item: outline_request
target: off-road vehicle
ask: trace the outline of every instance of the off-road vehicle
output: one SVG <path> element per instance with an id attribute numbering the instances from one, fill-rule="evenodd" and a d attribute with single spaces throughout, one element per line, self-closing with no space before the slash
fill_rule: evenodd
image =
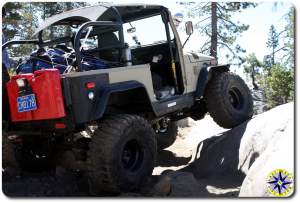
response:
<path id="1" fill-rule="evenodd" d="M 17 74 L 11 77 L 6 85 L 8 93 L 10 111 L 9 130 L 9 138 L 15 145 L 15 157 L 23 169 L 39 171 L 52 168 L 62 151 L 71 149 L 81 161 L 86 161 L 90 187 L 93 193 L 131 191 L 139 188 L 153 172 L 157 151 L 170 146 L 176 138 L 178 120 L 189 117 L 199 121 L 208 111 L 216 123 L 225 128 L 233 128 L 253 116 L 252 98 L 248 88 L 242 79 L 229 71 L 229 65 L 218 65 L 215 58 L 197 53 L 184 53 L 182 44 L 168 8 L 158 5 L 110 5 L 106 4 L 71 10 L 48 18 L 37 30 L 33 39 L 13 41 L 3 44 L 2 50 L 12 45 L 35 44 L 38 49 L 17 67 Z M 45 40 L 49 28 L 61 33 L 67 27 L 66 35 L 58 36 Z M 187 39 L 193 32 L 192 22 L 185 22 Z"/>

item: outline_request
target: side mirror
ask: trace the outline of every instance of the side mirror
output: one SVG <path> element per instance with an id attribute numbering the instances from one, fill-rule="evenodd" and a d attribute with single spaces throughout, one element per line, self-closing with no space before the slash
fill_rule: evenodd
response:
<path id="1" fill-rule="evenodd" d="M 186 40 L 182 46 L 183 49 L 185 45 L 193 33 L 193 25 L 192 21 L 187 21 L 185 24 L 186 33 L 188 36 Z"/>
<path id="2" fill-rule="evenodd" d="M 186 33 L 187 35 L 191 35 L 193 32 L 193 25 L 192 21 L 187 21 L 185 24 Z"/>
<path id="3" fill-rule="evenodd" d="M 134 27 L 130 27 L 132 28 L 127 29 L 127 33 L 132 33 L 136 32 L 136 28 Z"/>

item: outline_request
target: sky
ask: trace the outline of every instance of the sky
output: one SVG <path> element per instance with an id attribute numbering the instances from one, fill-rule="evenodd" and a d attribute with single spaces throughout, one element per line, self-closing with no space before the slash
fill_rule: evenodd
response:
<path id="1" fill-rule="evenodd" d="M 242 48 L 246 49 L 246 55 L 250 53 L 255 53 L 259 60 L 263 60 L 264 56 L 270 52 L 266 45 L 267 40 L 269 31 L 271 25 L 274 25 L 277 31 L 279 32 L 284 29 L 285 23 L 284 16 L 292 5 L 292 4 L 288 2 L 278 3 L 276 7 L 273 2 L 268 1 L 268 2 L 259 3 L 257 7 L 253 8 L 249 8 L 233 15 L 233 20 L 249 25 L 249 29 L 242 34 L 237 40 L 237 43 L 241 45 Z M 148 0 L 112 0 L 107 2 L 122 3 L 135 3 L 158 4 L 168 7 L 172 14 L 183 11 L 183 7 L 177 4 L 176 5 L 176 1 Z M 205 41 L 207 39 L 202 37 L 195 31 L 186 45 L 183 51 L 197 51 Z M 152 32 L 143 32 L 140 34 L 136 33 L 140 41 L 141 41 L 153 38 L 158 33 L 155 31 L 160 29 L 155 23 L 151 23 L 151 28 Z M 225 56 L 228 52 L 225 50 L 221 50 L 220 53 L 219 63 L 229 63 Z M 182 44 L 186 38 L 186 36 L 183 29 L 178 29 L 181 38 Z M 184 26 L 184 22 L 190 20 L 185 16 L 183 20 L 182 26 Z M 145 29 L 149 28 L 149 24 L 144 24 Z M 200 2 L 196 0 L 195 2 Z"/>
<path id="2" fill-rule="evenodd" d="M 292 5 L 289 3 L 278 4 L 277 7 L 274 7 L 274 4 L 270 2 L 267 2 L 260 4 L 255 8 L 247 9 L 234 17 L 242 22 L 243 20 L 246 24 L 250 25 L 249 30 L 243 33 L 242 37 L 238 39 L 238 43 L 239 43 L 246 49 L 248 53 L 252 52 L 256 54 L 259 59 L 262 60 L 264 55 L 269 52 L 268 48 L 266 46 L 267 41 L 270 27 L 273 24 L 278 32 L 283 31 L 286 23 L 284 16 Z"/>

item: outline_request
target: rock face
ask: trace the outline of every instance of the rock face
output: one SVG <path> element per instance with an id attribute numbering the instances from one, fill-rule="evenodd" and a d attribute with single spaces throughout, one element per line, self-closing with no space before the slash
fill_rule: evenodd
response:
<path id="1" fill-rule="evenodd" d="M 162 176 L 159 181 L 155 184 L 152 191 L 153 191 L 152 195 L 155 196 L 169 196 L 171 192 L 171 178 L 168 176 Z"/>
<path id="2" fill-rule="evenodd" d="M 263 90 L 260 89 L 256 90 L 255 91 L 252 87 L 251 92 L 253 99 L 253 105 L 254 113 L 255 115 L 260 114 L 268 110 L 268 108 L 265 96 L 263 95 L 265 94 Z"/>
<path id="3" fill-rule="evenodd" d="M 194 177 L 193 173 L 187 172 L 181 172 L 175 171 L 177 172 L 171 172 L 163 176 L 169 177 L 171 185 L 170 192 L 168 196 L 175 197 L 193 197 L 202 196 L 207 193 L 205 187 L 206 186 L 202 184 Z"/>
<path id="4" fill-rule="evenodd" d="M 177 122 L 178 126 L 182 128 L 189 127 L 193 127 L 191 126 L 195 125 L 195 121 L 193 119 L 189 118 L 184 118 L 186 119 L 182 119 L 178 121 Z"/>
<path id="5" fill-rule="evenodd" d="M 276 108 L 264 114 L 264 120 L 258 120 L 260 133 L 256 133 L 259 137 L 255 136 L 250 140 L 244 140 L 247 141 L 243 144 L 245 151 L 250 151 L 249 148 L 252 150 L 251 154 L 256 153 L 260 155 L 249 169 L 242 167 L 247 174 L 247 175 L 242 184 L 239 196 L 244 197 L 254 197 L 271 196 L 267 190 L 267 186 L 266 182 L 267 174 L 276 169 L 283 169 L 291 173 L 294 173 L 294 131 L 293 102 Z M 250 163 L 251 159 L 247 162 Z"/>
<path id="6" fill-rule="evenodd" d="M 186 169 L 192 171 L 198 179 L 212 179 L 219 177 L 224 187 L 228 188 L 242 185 L 241 189 L 240 196 L 250 196 L 255 197 L 264 196 L 268 196 L 267 185 L 266 180 L 269 173 L 274 170 L 280 168 L 293 172 L 294 151 L 293 146 L 294 141 L 293 124 L 294 120 L 293 111 L 293 103 L 289 103 L 278 107 L 259 115 L 248 121 L 230 130 L 221 133 L 206 139 L 200 142 L 194 155 L 194 160 Z"/>
<path id="7" fill-rule="evenodd" d="M 247 175 L 249 169 L 256 159 L 258 157 L 264 152 L 269 145 L 276 143 L 279 138 L 288 140 L 293 142 L 293 131 L 288 129 L 293 129 L 293 103 L 283 105 L 255 117 L 252 120 L 245 122 L 239 126 L 230 130 L 209 138 L 199 143 L 198 148 L 199 157 L 197 160 L 196 166 L 202 167 L 199 170 L 204 173 L 217 172 L 221 172 L 226 169 L 235 171 L 238 170 Z M 288 160 L 293 160 L 293 153 L 289 153 L 292 157 Z M 290 152 L 293 152 L 293 144 L 290 148 Z"/>

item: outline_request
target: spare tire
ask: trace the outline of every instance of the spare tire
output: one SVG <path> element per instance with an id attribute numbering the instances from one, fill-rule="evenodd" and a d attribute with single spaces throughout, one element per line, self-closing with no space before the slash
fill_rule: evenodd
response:
<path id="1" fill-rule="evenodd" d="M 232 128 L 238 125 L 252 117 L 253 113 L 253 103 L 252 96 L 248 87 L 245 83 L 242 78 L 235 74 L 228 72 L 222 72 L 214 75 L 207 85 L 205 93 L 205 97 L 208 111 L 216 123 L 222 127 L 227 128 Z"/>

